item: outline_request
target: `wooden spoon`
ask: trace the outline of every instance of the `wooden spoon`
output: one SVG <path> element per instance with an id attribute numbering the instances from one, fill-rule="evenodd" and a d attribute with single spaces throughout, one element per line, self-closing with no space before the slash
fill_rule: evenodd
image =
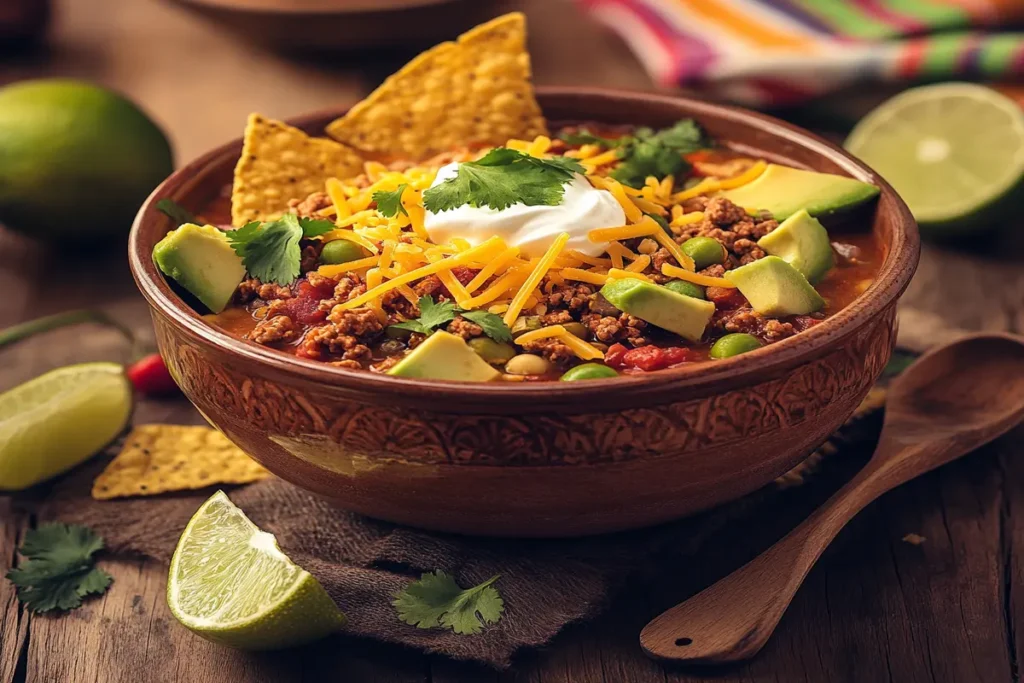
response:
<path id="1" fill-rule="evenodd" d="M 642 630 L 640 644 L 651 657 L 667 660 L 719 663 L 750 658 L 764 646 L 814 563 L 845 524 L 881 494 L 973 450 L 1003 434 L 1024 419 L 1024 339 L 1007 335 L 988 334 L 967 337 L 924 355 L 900 375 L 889 388 L 883 428 L 878 447 L 864 468 L 810 517 L 760 556 L 690 599 L 658 616 Z"/>

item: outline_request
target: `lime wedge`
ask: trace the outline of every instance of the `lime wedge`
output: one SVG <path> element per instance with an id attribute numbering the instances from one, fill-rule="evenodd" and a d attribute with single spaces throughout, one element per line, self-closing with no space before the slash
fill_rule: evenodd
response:
<path id="1" fill-rule="evenodd" d="M 171 562 L 167 592 L 168 603 L 173 614 L 184 626 L 203 638 L 232 647 L 250 650 L 278 649 L 313 641 L 337 631 L 346 619 L 317 580 L 282 553 L 273 535 L 260 530 L 219 490 L 198 509 L 182 534 Z"/>
<path id="2" fill-rule="evenodd" d="M 876 170 L 891 183 L 908 205 L 922 227 L 936 234 L 963 232 L 985 225 L 1001 214 L 1000 208 L 1009 208 L 1024 175 L 1024 112 L 1017 103 L 987 87 L 965 83 L 944 83 L 911 89 L 886 101 L 858 123 L 845 143 L 846 148 Z"/>
<path id="3" fill-rule="evenodd" d="M 47 373 L 14 388 L 0 395 L 0 490 L 8 491 L 24 489 L 53 477 L 83 462 L 117 437 L 129 420 L 132 407 L 132 390 L 121 365 L 113 363 L 98 362 L 67 366 Z"/>

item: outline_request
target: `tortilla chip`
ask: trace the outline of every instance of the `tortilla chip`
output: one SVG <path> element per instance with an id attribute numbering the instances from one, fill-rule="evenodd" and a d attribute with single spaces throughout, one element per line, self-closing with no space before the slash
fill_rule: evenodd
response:
<path id="1" fill-rule="evenodd" d="M 276 218 L 287 211 L 289 199 L 304 199 L 313 192 L 324 191 L 326 180 L 331 177 L 352 178 L 363 171 L 363 159 L 353 150 L 329 138 L 313 138 L 298 129 L 256 114 L 250 114 L 244 136 L 243 150 L 235 169 L 232 193 L 232 222 L 237 227 L 254 220 L 266 221 Z"/>
<path id="2" fill-rule="evenodd" d="M 414 160 L 423 160 L 438 153 L 470 145 L 501 145 L 511 138 L 531 139 L 546 132 L 546 123 L 533 94 L 529 54 L 525 50 L 525 18 L 519 12 L 508 14 L 481 25 L 460 36 L 457 41 L 443 43 L 421 54 L 388 79 L 369 96 L 327 127 L 329 135 L 360 150 Z"/>
<path id="3" fill-rule="evenodd" d="M 142 425 L 134 428 L 128 435 L 121 451 L 95 480 L 92 489 L 92 498 L 102 500 L 120 497 L 154 495 L 167 492 L 198 489 L 221 484 L 246 484 L 266 478 L 271 475 L 218 431 L 205 427 L 169 425 Z"/>

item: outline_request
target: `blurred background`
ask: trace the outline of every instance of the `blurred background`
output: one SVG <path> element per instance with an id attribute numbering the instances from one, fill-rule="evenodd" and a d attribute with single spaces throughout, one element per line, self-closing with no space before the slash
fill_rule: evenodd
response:
<path id="1" fill-rule="evenodd" d="M 241 135 L 246 115 L 256 110 L 277 119 L 356 102 L 416 53 L 483 20 L 513 9 L 527 13 L 535 82 L 684 92 L 765 110 L 842 142 L 862 117 L 890 97 L 922 81 L 967 80 L 990 83 L 995 91 L 1022 103 L 1024 64 L 1024 0 L 878 0 L 874 2 L 815 0 L 177 0 L 0 0 L 0 224 L 0 290 L 23 292 L 0 300 L 0 327 L 21 318 L 54 244 L 74 253 L 88 248 L 90 263 L 76 262 L 56 284 L 63 287 L 96 275 L 98 262 L 111 282 L 98 302 L 124 311 L 129 319 L 145 314 L 141 300 L 131 290 L 122 252 L 133 210 L 165 173 L 213 147 Z M 1014 195 L 1010 208 L 982 221 L 971 216 L 955 240 L 934 229 L 919 274 L 904 303 L 902 344 L 920 349 L 962 329 L 1024 330 L 1024 203 Z M 53 132 L 39 131 L 37 105 L 43 100 L 67 115 L 64 129 L 102 131 L 61 189 L 31 185 L 47 175 L 45 149 Z M 141 112 L 92 92 L 20 88 L 26 80 L 70 77 L 124 94 Z M 1010 144 L 1002 139 L 974 144 L 983 176 L 1015 161 L 994 153 Z M 110 177 L 95 185 L 82 180 L 81 170 L 133 180 L 117 188 Z M 971 145 L 971 122 L 947 122 L 957 140 Z"/>

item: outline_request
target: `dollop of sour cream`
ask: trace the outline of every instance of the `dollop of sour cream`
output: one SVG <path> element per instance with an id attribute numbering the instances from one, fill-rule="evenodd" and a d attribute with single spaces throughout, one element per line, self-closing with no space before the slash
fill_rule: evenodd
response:
<path id="1" fill-rule="evenodd" d="M 474 207 L 467 205 L 439 213 L 425 212 L 424 227 L 433 243 L 444 244 L 455 238 L 462 238 L 475 247 L 493 236 L 500 236 L 508 246 L 518 246 L 522 255 L 529 258 L 542 256 L 559 234 L 564 232 L 570 235 L 566 247 L 590 256 L 597 256 L 605 252 L 608 242 L 591 242 L 586 235 L 593 229 L 621 226 L 626 222 L 625 215 L 619 203 L 608 191 L 595 188 L 581 174 L 575 174 L 573 180 L 565 185 L 562 202 L 556 206 L 515 204 L 501 211 L 488 207 Z M 456 176 L 460 165 L 456 162 L 440 168 L 431 187 Z"/>

